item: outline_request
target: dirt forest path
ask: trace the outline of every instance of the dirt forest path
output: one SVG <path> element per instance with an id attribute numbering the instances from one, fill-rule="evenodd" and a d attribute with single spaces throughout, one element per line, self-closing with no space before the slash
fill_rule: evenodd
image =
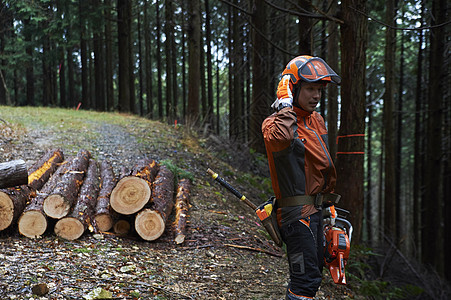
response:
<path id="1" fill-rule="evenodd" d="M 232 156 L 219 152 L 218 139 L 213 140 L 187 133 L 186 128 L 176 128 L 157 122 L 132 116 L 56 109 L 32 108 L 13 108 L 0 106 L 0 160 L 5 161 L 22 158 L 30 165 L 50 148 L 61 148 L 66 156 L 75 155 L 78 150 L 87 149 L 97 161 L 109 160 L 117 174 L 122 167 L 131 168 L 138 159 L 148 156 L 159 162 L 165 161 L 175 165 L 181 177 L 189 173 L 193 180 L 187 237 L 183 244 L 176 246 L 170 218 L 166 231 L 158 240 L 151 242 L 144 241 L 133 233 L 126 237 L 119 237 L 109 233 L 95 235 L 87 231 L 79 240 L 69 241 L 57 237 L 52 230 L 48 230 L 40 239 L 30 239 L 20 235 L 15 226 L 0 233 L 0 299 L 96 299 L 95 295 L 101 291 L 110 293 L 112 299 L 283 299 L 287 280 L 287 266 L 283 251 L 268 242 L 253 213 L 226 191 L 214 184 L 206 175 L 207 167 L 218 168 L 226 173 L 226 178 L 241 189 L 257 194 L 259 187 L 249 179 L 249 175 L 241 175 Z M 345 299 L 346 289 L 331 289 L 326 283 L 316 299 Z M 49 289 L 48 293 L 39 297 L 32 294 L 32 288 L 39 283 L 45 283 Z M 240 159 L 248 159 L 246 155 L 240 155 Z M 333 296 L 338 291 L 339 296 Z M 237 246 L 249 247 L 244 249 Z"/>

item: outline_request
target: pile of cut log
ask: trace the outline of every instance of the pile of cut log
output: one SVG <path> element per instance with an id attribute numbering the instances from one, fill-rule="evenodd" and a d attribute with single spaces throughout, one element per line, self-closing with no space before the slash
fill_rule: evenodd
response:
<path id="1" fill-rule="evenodd" d="M 150 158 L 141 159 L 130 171 L 125 166 L 117 178 L 109 161 L 97 162 L 87 150 L 80 150 L 75 157 L 65 159 L 63 152 L 59 149 L 47 151 L 30 169 L 24 169 L 25 163 L 21 160 L 0 164 L 0 231 L 17 224 L 20 234 L 30 238 L 40 237 L 51 228 L 55 234 L 65 239 L 74 240 L 82 236 L 87 230 L 97 233 L 112 231 L 118 235 L 125 236 L 131 232 L 136 232 L 143 240 L 152 241 L 158 239 L 165 231 L 169 218 L 174 209 L 173 231 L 175 244 L 183 243 L 185 238 L 191 181 L 187 179 L 179 179 L 175 191 L 174 186 L 175 177 L 170 169 Z"/>

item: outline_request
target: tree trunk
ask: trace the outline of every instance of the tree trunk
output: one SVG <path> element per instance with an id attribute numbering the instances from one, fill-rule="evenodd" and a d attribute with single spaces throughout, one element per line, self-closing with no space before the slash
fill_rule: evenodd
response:
<path id="1" fill-rule="evenodd" d="M 33 54 L 33 45 L 32 38 L 31 34 L 32 30 L 30 23 L 30 19 L 26 18 L 23 22 L 24 22 L 24 37 L 27 45 L 26 48 L 26 53 L 27 57 L 25 65 L 26 71 L 26 100 L 27 98 L 26 104 L 30 106 L 35 106 L 35 101 L 34 96 L 35 98 L 34 83 L 35 79 L 34 77 Z"/>
<path id="2" fill-rule="evenodd" d="M 394 131 L 394 88 L 395 80 L 394 75 L 395 59 L 395 30 L 390 28 L 386 28 L 385 64 L 385 84 L 384 107 L 384 125 L 385 139 L 384 143 L 385 151 L 385 176 L 384 185 L 385 189 L 384 198 L 384 233 L 388 236 L 396 239 L 396 193 L 395 162 Z M 387 1 L 386 14 L 386 22 L 393 26 L 395 13 L 394 0 Z"/>
<path id="3" fill-rule="evenodd" d="M 57 184 L 61 180 L 62 176 L 67 172 L 70 162 L 66 162 L 61 164 L 55 172 L 50 178 L 44 185 L 36 197 L 31 200 L 30 204 L 27 205 L 19 219 L 18 224 L 18 228 L 20 233 L 25 236 L 31 238 L 35 238 L 39 237 L 44 233 L 48 226 L 47 217 L 43 209 L 43 205 L 44 201 L 48 194 L 52 192 Z"/>
<path id="4" fill-rule="evenodd" d="M 118 48 L 119 69 L 118 78 L 118 88 L 119 100 L 118 107 L 120 112 L 130 112 L 130 103 L 131 99 L 129 83 L 130 83 L 129 78 L 130 71 L 129 58 L 130 53 L 129 44 L 129 39 L 128 35 L 130 34 L 128 26 L 129 24 L 127 21 L 128 16 L 127 9 L 129 0 L 117 0 L 117 12 Z"/>
<path id="5" fill-rule="evenodd" d="M 250 146 L 258 152 L 261 153 L 265 153 L 265 148 L 262 135 L 261 126 L 263 120 L 267 117 L 269 105 L 270 105 L 268 89 L 269 81 L 266 67 L 267 65 L 267 43 L 265 40 L 267 19 L 266 18 L 266 4 L 264 0 L 256 0 L 252 17 L 252 21 L 254 25 L 252 36 L 253 45 L 252 50 L 252 67 L 253 71 L 252 84 L 252 96 L 250 120 L 249 137 Z"/>
<path id="6" fill-rule="evenodd" d="M 148 118 L 153 118 L 153 94 L 152 75 L 152 71 L 151 42 L 151 38 L 150 23 L 148 15 L 149 15 L 148 8 L 148 4 L 149 0 L 144 0 L 144 38 L 145 48 L 144 46 L 145 52 L 145 78 L 146 86 L 145 84 L 146 98 L 146 114 Z"/>
<path id="7" fill-rule="evenodd" d="M 81 101 L 85 108 L 89 109 L 90 105 L 90 99 L 88 81 L 89 77 L 88 68 L 88 59 L 87 48 L 85 24 L 85 20 L 84 16 L 85 12 L 85 5 L 86 1 L 79 0 L 79 19 L 80 25 L 79 23 L 80 37 L 80 48 L 81 70 L 81 84 L 82 82 L 81 91 Z"/>
<path id="8" fill-rule="evenodd" d="M 363 213 L 363 185 L 364 171 L 363 167 L 364 161 L 364 148 L 366 89 L 366 76 L 365 72 L 366 60 L 367 28 L 367 19 L 364 15 L 357 13 L 355 9 L 366 12 L 366 0 L 343 0 L 342 5 L 342 18 L 345 24 L 341 25 L 342 67 L 341 74 L 342 78 L 341 97 L 342 101 L 341 118 L 337 151 L 337 177 L 336 192 L 344 196 L 339 205 L 351 212 L 350 220 L 354 228 L 353 240 L 359 243 L 361 238 Z"/>
<path id="9" fill-rule="evenodd" d="M 201 41 L 200 4 L 199 0 L 191 0 L 188 5 L 188 18 L 189 22 L 188 27 L 188 49 L 189 53 L 188 86 L 188 96 L 187 119 L 187 123 L 194 123 L 198 121 L 199 115 L 199 98 L 200 92 L 199 88 L 200 84 L 200 50 Z"/>
<path id="10" fill-rule="evenodd" d="M 175 204 L 175 208 L 176 212 L 174 224 L 175 230 L 175 240 L 176 244 L 180 244 L 184 242 L 186 234 L 186 226 L 188 214 L 189 206 L 189 200 L 191 185 L 190 179 L 181 179 L 178 184 L 176 197 Z"/>
<path id="11" fill-rule="evenodd" d="M 151 195 L 151 187 L 159 168 L 158 164 L 153 159 L 143 159 L 135 166 L 134 170 L 130 176 L 125 176 L 121 178 L 111 193 L 110 200 L 110 204 L 112 209 L 120 214 L 129 215 L 136 213 L 140 210 L 149 202 Z"/>
<path id="12" fill-rule="evenodd" d="M 62 218 L 69 214 L 70 211 L 75 203 L 78 193 L 83 182 L 84 175 L 87 169 L 91 155 L 87 150 L 80 150 L 68 168 L 68 170 L 62 177 L 55 187 L 55 188 L 44 201 L 44 212 L 50 217 L 56 219 Z"/>
<path id="13" fill-rule="evenodd" d="M 93 43 L 94 61 L 95 93 L 95 100 L 94 100 L 97 111 L 105 111 L 105 97 L 104 62 L 104 58 L 103 45 L 106 43 L 103 39 L 103 15 L 101 9 L 101 0 L 92 0 L 93 9 L 97 12 L 93 20 L 94 30 Z"/>
<path id="14" fill-rule="evenodd" d="M 156 7 L 156 38 L 157 46 L 156 44 L 157 50 L 156 48 L 157 64 L 157 96 L 158 112 L 158 116 L 161 120 L 163 117 L 163 104 L 162 81 L 162 70 L 161 39 L 160 41 L 161 35 L 160 12 L 160 5 L 158 0 L 156 0 L 155 9 Z"/>
<path id="15" fill-rule="evenodd" d="M 111 229 L 113 225 L 113 219 L 111 215 L 110 201 L 110 197 L 111 193 L 117 183 L 113 169 L 111 165 L 108 161 L 103 161 L 100 166 L 101 187 L 97 201 L 95 209 L 95 213 L 94 218 L 95 229 L 105 232 Z"/>
<path id="16" fill-rule="evenodd" d="M 36 191 L 40 190 L 49 179 L 50 177 L 64 160 L 64 156 L 63 152 L 59 149 L 55 149 L 47 152 L 29 169 L 28 184 L 29 187 Z"/>
<path id="17" fill-rule="evenodd" d="M 142 210 L 136 215 L 135 222 L 135 229 L 142 239 L 149 241 L 155 240 L 161 236 L 165 230 L 166 222 L 172 210 L 174 204 L 173 200 L 174 184 L 174 175 L 166 166 L 162 165 L 153 185 L 151 201 L 149 207 Z"/>
<path id="18" fill-rule="evenodd" d="M 328 130 L 329 148 L 329 152 L 333 160 L 335 160 L 336 154 L 336 139 L 337 135 L 338 113 L 338 86 L 334 84 L 329 84 L 327 90 L 327 120 Z M 327 26 L 328 33 L 329 37 L 327 43 L 327 62 L 333 70 L 339 70 L 339 63 L 338 52 L 339 48 L 338 44 L 339 40 L 339 33 L 337 24 L 334 22 L 329 22 Z M 335 15 L 337 8 L 337 1 L 332 1 L 331 6 L 329 11 L 331 15 Z"/>
<path id="19" fill-rule="evenodd" d="M 72 211 L 68 216 L 61 219 L 55 224 L 54 230 L 56 235 L 68 240 L 75 240 L 79 238 L 91 224 L 94 209 L 99 189 L 98 168 L 96 161 L 94 159 L 90 159 L 88 169 L 75 205 Z"/>
<path id="20" fill-rule="evenodd" d="M 112 27 L 111 15 L 112 7 L 111 0 L 104 0 L 105 10 L 105 78 L 106 88 L 105 92 L 106 96 L 106 111 L 110 111 L 115 108 L 113 78 L 113 64 Z"/>
<path id="21" fill-rule="evenodd" d="M 449 218 L 449 216 L 443 214 L 445 196 L 449 202 L 449 195 L 443 195 L 442 185 L 443 179 L 443 160 L 445 156 L 442 149 L 443 140 L 442 131 L 444 111 L 443 105 L 446 76 L 445 62 L 448 57 L 446 57 L 446 43 L 445 26 L 437 26 L 431 29 L 429 75 L 428 96 L 426 158 L 427 163 L 425 167 L 425 200 L 422 204 L 422 259 L 423 263 L 431 265 L 435 267 L 439 274 L 444 274 L 444 239 L 449 236 L 448 231 L 444 236 L 443 227 L 443 218 Z M 432 20 L 431 25 L 440 25 L 446 23 L 446 0 L 433 0 L 432 5 L 431 15 Z"/>
<path id="22" fill-rule="evenodd" d="M 299 29 L 298 34 L 299 32 L 299 55 L 312 55 L 312 30 L 311 19 L 302 15 L 299 19 L 298 27 Z M 311 11 L 310 1 L 304 0 L 300 0 L 300 5 L 306 12 Z"/>
<path id="23" fill-rule="evenodd" d="M 28 183 L 28 172 L 27 167 L 25 161 L 20 159 L 2 163 L 0 163 L 0 188 L 12 187 L 17 186 L 23 185 Z"/>
<path id="24" fill-rule="evenodd" d="M 420 226 L 421 222 L 421 207 L 420 209 L 422 194 L 422 187 L 424 172 L 424 167 L 422 163 L 423 156 L 422 152 L 424 137 L 425 136 L 423 128 L 424 121 L 423 120 L 424 111 L 423 104 L 424 100 L 423 91 L 423 57 L 424 53 L 423 46 L 424 34 L 422 30 L 419 33 L 417 60 L 416 90 L 415 97 L 415 129 L 414 134 L 415 138 L 414 145 L 414 156 L 413 185 L 413 225 L 415 245 L 415 249 L 417 249 L 416 258 L 421 259 L 421 230 Z M 421 12 L 420 27 L 423 27 L 424 23 L 425 1 L 422 1 Z"/>
<path id="25" fill-rule="evenodd" d="M 166 117 L 169 123 L 171 123 L 174 116 L 171 115 L 172 111 L 173 99 L 173 87 L 172 82 L 173 78 L 172 69 L 172 55 L 171 50 L 172 52 L 173 34 L 173 26 L 174 26 L 172 18 L 172 0 L 165 0 L 165 23 L 164 30 L 166 37 L 165 43 L 166 59 Z"/>

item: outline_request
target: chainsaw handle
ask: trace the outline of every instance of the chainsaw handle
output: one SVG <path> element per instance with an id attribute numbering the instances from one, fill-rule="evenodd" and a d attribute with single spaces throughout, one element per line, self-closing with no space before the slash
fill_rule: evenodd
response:
<path id="1" fill-rule="evenodd" d="M 247 205 L 254 210 L 256 210 L 257 206 L 251 202 L 242 194 L 221 177 L 215 172 L 209 168 L 207 171 L 212 177 L 214 179 L 217 181 L 224 187 L 245 203 Z"/>

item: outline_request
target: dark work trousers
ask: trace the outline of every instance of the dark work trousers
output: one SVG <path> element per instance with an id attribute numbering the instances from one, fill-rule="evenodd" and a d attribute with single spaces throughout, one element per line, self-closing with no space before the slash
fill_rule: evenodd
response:
<path id="1" fill-rule="evenodd" d="M 287 289 L 286 299 L 307 299 L 304 297 L 314 297 L 322 281 L 322 274 L 324 251 L 323 240 L 322 215 L 320 211 L 304 219 L 291 222 L 283 222 L 281 229 L 281 236 L 286 245 L 289 264 L 290 276 L 290 282 Z"/>

